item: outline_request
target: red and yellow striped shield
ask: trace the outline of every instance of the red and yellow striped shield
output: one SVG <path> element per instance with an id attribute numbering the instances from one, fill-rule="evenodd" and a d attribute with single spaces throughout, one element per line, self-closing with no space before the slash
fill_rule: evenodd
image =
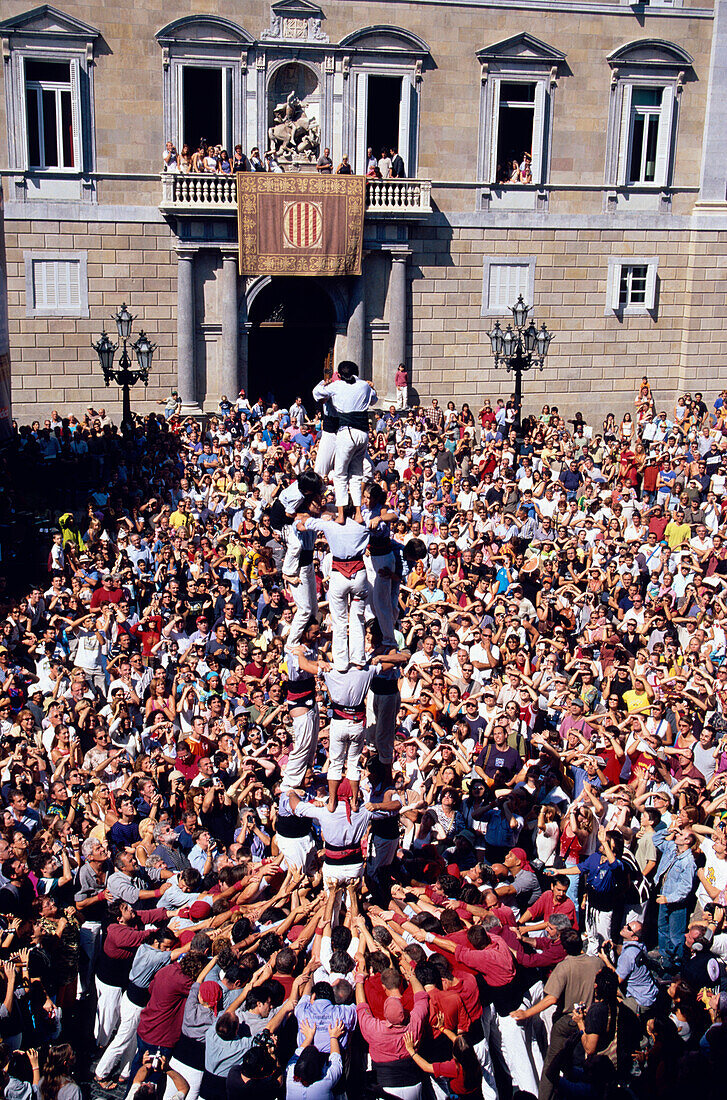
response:
<path id="1" fill-rule="evenodd" d="M 322 238 L 323 222 L 321 204 L 305 200 L 286 203 L 284 208 L 283 229 L 286 244 L 290 247 L 297 248 L 313 248 L 320 244 Z"/>

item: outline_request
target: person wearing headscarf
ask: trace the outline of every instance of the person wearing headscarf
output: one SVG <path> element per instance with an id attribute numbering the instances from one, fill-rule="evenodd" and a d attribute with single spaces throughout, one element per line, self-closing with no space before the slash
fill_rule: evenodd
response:
<path id="1" fill-rule="evenodd" d="M 509 873 L 510 879 L 496 887 L 496 892 L 499 897 L 505 898 L 507 903 L 517 915 L 526 911 L 532 903 L 540 897 L 542 891 L 536 875 L 523 848 L 517 847 L 511 849 L 504 858 L 503 862 Z"/>

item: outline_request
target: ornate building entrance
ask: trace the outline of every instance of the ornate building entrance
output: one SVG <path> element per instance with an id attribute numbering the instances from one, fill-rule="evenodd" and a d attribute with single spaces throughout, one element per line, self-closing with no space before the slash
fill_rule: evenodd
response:
<path id="1" fill-rule="evenodd" d="M 310 413 L 313 406 L 311 389 L 323 376 L 325 365 L 332 365 L 335 336 L 335 318 L 333 305 L 329 296 L 314 280 L 306 278 L 273 278 L 256 296 L 249 309 L 248 377 L 248 392 L 251 401 L 270 395 L 282 406 L 290 406 L 298 395 Z"/>

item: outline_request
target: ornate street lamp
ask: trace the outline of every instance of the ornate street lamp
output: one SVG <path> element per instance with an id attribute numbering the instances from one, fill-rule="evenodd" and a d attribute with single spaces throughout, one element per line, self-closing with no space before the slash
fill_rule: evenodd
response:
<path id="1" fill-rule="evenodd" d="M 127 433 L 133 432 L 133 425 L 130 402 L 130 389 L 140 380 L 147 386 L 153 355 L 157 348 L 142 330 L 130 349 L 135 353 L 138 366 L 134 367 L 128 350 L 134 318 L 124 302 L 121 308 L 113 318 L 116 324 L 119 340 L 124 346 L 117 366 L 114 366 L 114 357 L 119 345 L 114 343 L 104 330 L 99 340 L 91 345 L 97 353 L 107 388 L 112 380 L 122 388 L 123 405 L 122 432 Z"/>
<path id="2" fill-rule="evenodd" d="M 543 323 L 539 331 L 533 319 L 527 325 L 530 308 L 520 295 L 515 305 L 510 307 L 514 325 L 508 324 L 504 332 L 500 325 L 500 321 L 496 321 L 491 332 L 486 333 L 490 340 L 496 368 L 503 364 L 508 372 L 513 371 L 515 375 L 515 395 L 516 415 L 514 425 L 519 434 L 521 422 L 522 392 L 522 374 L 538 366 L 542 372 L 544 363 L 553 335 Z"/>

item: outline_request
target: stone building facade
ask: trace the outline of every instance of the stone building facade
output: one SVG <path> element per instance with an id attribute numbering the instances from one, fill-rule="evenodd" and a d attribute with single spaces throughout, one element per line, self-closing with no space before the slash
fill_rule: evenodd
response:
<path id="1" fill-rule="evenodd" d="M 555 335 L 545 368 L 525 379 L 527 408 L 548 402 L 593 416 L 630 407 L 640 375 L 649 375 L 660 406 L 668 408 L 682 389 L 712 393 L 723 386 L 727 276 L 727 0 L 667 0 L 633 3 L 615 0 L 390 0 L 386 3 L 332 0 L 323 9 L 308 0 L 253 1 L 225 6 L 224 17 L 180 0 L 113 11 L 96 0 L 78 0 L 70 10 L 6 0 L 0 25 L 4 94 L 0 99 L 0 161 L 6 197 L 6 236 L 15 415 L 20 421 L 47 414 L 53 406 L 82 412 L 88 405 L 118 411 L 118 393 L 105 389 L 92 344 L 124 300 L 158 348 L 148 391 L 134 394 L 135 408 L 150 409 L 177 384 L 189 410 L 215 409 L 221 394 L 273 392 L 284 401 L 308 392 L 327 361 L 354 358 L 387 399 L 398 362 L 408 364 L 414 401 L 434 395 L 479 407 L 482 396 L 509 395 L 512 379 L 494 367 L 487 332 L 521 293 Z M 368 146 L 399 149 L 408 179 L 369 185 L 363 276 L 349 279 L 240 279 L 237 274 L 234 184 L 229 178 L 161 174 L 164 145 L 208 141 L 265 150 L 288 94 L 295 92 L 336 164 L 346 154 L 357 172 L 365 172 Z M 531 154 L 531 182 L 505 182 L 525 153 Z"/>

